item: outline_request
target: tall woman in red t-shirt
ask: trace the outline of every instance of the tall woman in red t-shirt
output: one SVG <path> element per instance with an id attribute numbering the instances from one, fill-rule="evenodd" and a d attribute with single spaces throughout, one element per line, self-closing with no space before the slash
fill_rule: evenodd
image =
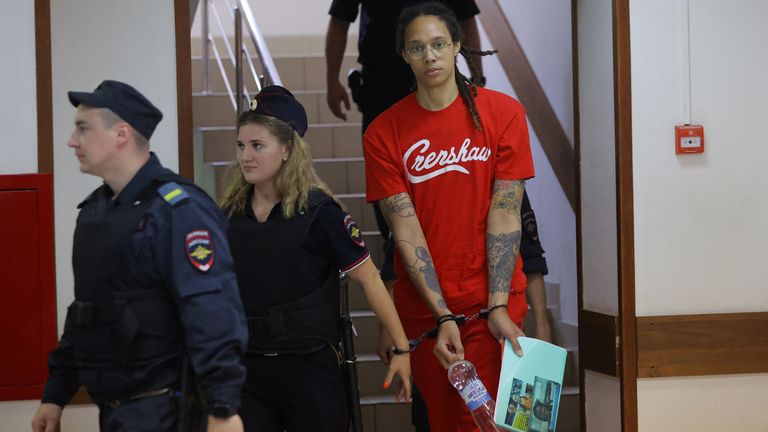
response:
<path id="1" fill-rule="evenodd" d="M 445 368 L 451 363 L 465 357 L 474 363 L 481 378 L 492 395 L 496 392 L 501 364 L 500 338 L 509 339 L 521 355 L 517 340 L 526 308 L 524 293 L 525 281 L 517 258 L 521 234 L 520 209 L 525 180 L 534 175 L 524 110 L 516 100 L 498 92 L 475 87 L 456 67 L 456 57 L 462 52 L 460 27 L 454 15 L 445 6 L 435 3 L 422 3 L 405 10 L 401 16 L 397 36 L 397 47 L 415 74 L 417 90 L 384 112 L 370 125 L 364 137 L 367 201 L 378 201 L 391 227 L 399 254 L 396 258 L 397 279 L 394 290 L 395 303 L 409 338 L 414 338 L 438 323 L 439 330 L 435 341 L 427 340 L 412 353 L 413 377 L 427 404 L 431 431 L 463 431 L 476 430 L 469 412 L 446 378 Z M 471 315 L 485 308 L 491 309 L 487 320 L 474 320 L 459 328 L 453 317 L 459 314 Z"/>

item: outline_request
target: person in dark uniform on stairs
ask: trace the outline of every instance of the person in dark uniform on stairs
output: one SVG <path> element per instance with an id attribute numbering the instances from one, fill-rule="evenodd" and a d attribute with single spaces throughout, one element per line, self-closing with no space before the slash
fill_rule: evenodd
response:
<path id="1" fill-rule="evenodd" d="M 263 432 L 308 431 L 346 432 L 346 406 L 339 354 L 340 332 L 340 272 L 361 286 L 369 304 L 393 339 L 394 347 L 405 352 L 392 358 L 384 383 L 386 389 L 397 374 L 402 382 L 396 398 L 410 399 L 410 357 L 407 353 L 409 345 L 393 304 L 370 258 L 358 226 L 315 173 L 308 146 L 303 138 L 308 126 L 305 110 L 289 91 L 277 85 L 263 88 L 238 120 L 237 159 L 230 172 L 232 180 L 220 204 L 231 220 L 228 232 L 250 335 L 245 361 L 247 376 L 242 395 L 242 415 L 246 430 Z"/>
<path id="2" fill-rule="evenodd" d="M 58 430 L 63 408 L 82 384 L 99 407 L 100 431 L 159 431 L 194 430 L 192 423 L 180 423 L 176 402 L 186 398 L 182 382 L 188 380 L 183 371 L 193 372 L 204 398 L 208 432 L 242 431 L 242 423 L 237 413 L 245 371 L 241 362 L 247 336 L 243 310 L 237 291 L 236 279 L 224 229 L 226 220 L 209 197 L 196 186 L 161 165 L 156 155 L 149 150 L 149 140 L 163 114 L 137 90 L 124 83 L 106 80 L 94 92 L 69 92 L 69 101 L 76 107 L 75 127 L 68 144 L 80 162 L 80 171 L 103 178 L 104 182 L 80 204 L 73 244 L 73 260 L 75 300 L 68 308 L 63 336 L 49 358 L 50 375 L 31 427 L 37 432 Z"/>

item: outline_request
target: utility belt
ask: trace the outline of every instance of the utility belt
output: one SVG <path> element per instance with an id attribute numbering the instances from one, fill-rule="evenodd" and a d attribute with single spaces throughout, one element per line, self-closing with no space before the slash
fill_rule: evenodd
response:
<path id="1" fill-rule="evenodd" d="M 249 333 L 248 353 L 270 355 L 276 355 L 282 353 L 304 354 L 315 351 L 325 345 L 338 346 L 340 341 L 340 318 L 337 312 L 333 315 L 328 312 L 319 308 L 309 310 L 281 313 L 263 317 L 246 317 Z"/>
<path id="2" fill-rule="evenodd" d="M 250 335 L 278 338 L 289 336 L 298 329 L 313 327 L 320 325 L 327 324 L 329 321 L 338 319 L 338 314 L 331 315 L 318 307 L 317 309 L 279 313 L 264 317 L 247 317 L 247 323 Z M 319 329 L 321 334 L 329 329 Z M 335 334 L 339 332 L 331 330 Z"/>
<path id="3" fill-rule="evenodd" d="M 116 409 L 126 404 L 147 398 L 171 394 L 175 394 L 176 393 L 174 389 L 169 387 L 159 389 L 151 390 L 129 396 L 106 400 L 104 399 L 94 398 L 94 402 L 102 409 L 107 408 Z"/>

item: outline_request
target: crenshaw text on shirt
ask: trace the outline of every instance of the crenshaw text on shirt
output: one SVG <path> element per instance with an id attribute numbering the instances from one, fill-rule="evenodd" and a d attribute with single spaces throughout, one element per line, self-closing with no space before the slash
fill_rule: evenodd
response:
<path id="1" fill-rule="evenodd" d="M 466 138 L 457 152 L 456 145 L 448 150 L 428 151 L 431 144 L 428 139 L 422 139 L 415 143 L 404 153 L 403 160 L 408 178 L 411 183 L 420 183 L 450 171 L 457 171 L 469 175 L 469 171 L 459 162 L 480 161 L 487 161 L 491 154 L 491 149 L 487 147 L 474 147 L 470 148 L 471 142 L 470 138 Z M 418 154 L 410 161 L 412 154 L 418 150 Z M 430 171 L 436 166 L 441 168 Z"/>

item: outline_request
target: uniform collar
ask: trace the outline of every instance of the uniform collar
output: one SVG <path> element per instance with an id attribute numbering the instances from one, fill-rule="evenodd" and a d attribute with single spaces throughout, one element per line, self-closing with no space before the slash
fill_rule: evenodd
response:
<path id="1" fill-rule="evenodd" d="M 132 203 L 138 194 L 142 192 L 153 180 L 166 170 L 161 164 L 158 158 L 154 152 L 150 152 L 150 156 L 148 160 L 139 170 L 120 193 L 112 202 L 115 207 L 123 203 Z M 110 187 L 105 184 L 105 192 L 106 198 L 111 199 L 114 194 Z"/>

